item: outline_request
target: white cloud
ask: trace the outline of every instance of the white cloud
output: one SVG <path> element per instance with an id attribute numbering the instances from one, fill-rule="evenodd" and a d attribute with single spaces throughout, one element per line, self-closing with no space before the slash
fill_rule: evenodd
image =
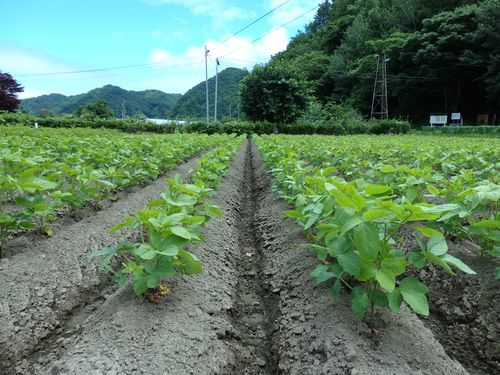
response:
<path id="1" fill-rule="evenodd" d="M 20 99 L 25 99 L 40 96 L 48 93 L 46 91 L 38 90 L 34 90 L 28 89 L 18 95 L 19 100 Z"/>
<path id="2" fill-rule="evenodd" d="M 287 3 L 279 8 L 271 15 L 270 22 L 274 27 L 284 24 L 304 14 L 322 2 L 318 0 L 301 0 L 300 2 L 294 1 Z M 299 27 L 303 26 L 312 20 L 316 12 L 312 11 L 305 16 L 299 18 L 286 26 L 295 27 Z M 278 6 L 284 2 L 284 0 L 270 0 L 270 8 L 272 9 Z"/>
<path id="3" fill-rule="evenodd" d="M 0 56 L 2 56 L 0 60 L 0 70 L 9 72 L 14 75 L 22 74 L 45 73 L 61 71 L 69 71 L 79 69 L 75 65 L 68 63 L 39 51 L 19 47 L 7 44 L 0 43 Z"/>

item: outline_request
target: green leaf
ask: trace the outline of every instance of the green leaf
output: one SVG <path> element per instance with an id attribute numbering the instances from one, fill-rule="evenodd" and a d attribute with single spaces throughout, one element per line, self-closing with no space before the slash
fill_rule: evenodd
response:
<path id="1" fill-rule="evenodd" d="M 296 210 L 287 210 L 289 211 L 285 211 L 285 216 L 291 218 L 293 218 L 299 220 L 303 218 L 304 216 L 300 211 Z"/>
<path id="2" fill-rule="evenodd" d="M 428 264 L 428 261 L 426 257 L 420 252 L 412 252 L 408 259 L 411 264 L 420 269 L 424 267 Z"/>
<path id="3" fill-rule="evenodd" d="M 494 246 L 488 253 L 492 256 L 496 257 L 500 257 L 500 246 Z"/>
<path id="4" fill-rule="evenodd" d="M 157 250 L 152 246 L 148 243 L 144 243 L 139 246 L 139 247 L 135 252 L 139 257 L 145 260 L 149 260 L 153 259 L 156 255 L 157 254 Z"/>
<path id="5" fill-rule="evenodd" d="M 151 261 L 148 261 L 144 263 L 144 270 L 149 273 L 153 273 L 156 268 L 156 264 Z"/>
<path id="6" fill-rule="evenodd" d="M 148 280 L 148 278 L 147 276 L 143 276 L 135 279 L 133 285 L 133 289 L 136 295 L 140 295 L 144 293 L 148 288 L 147 284 Z"/>
<path id="7" fill-rule="evenodd" d="M 384 173 L 391 173 L 395 172 L 396 168 L 395 170 L 394 166 L 390 165 L 384 165 L 384 166 L 380 168 L 380 171 Z"/>
<path id="8" fill-rule="evenodd" d="M 338 278 L 332 286 L 331 289 L 332 296 L 334 300 L 337 300 L 340 294 L 341 288 L 341 282 Z"/>
<path id="9" fill-rule="evenodd" d="M 403 257 L 396 257 L 392 254 L 385 257 L 381 262 L 380 266 L 380 270 L 390 275 L 396 276 L 400 275 L 404 272 L 406 268 L 407 262 Z"/>
<path id="10" fill-rule="evenodd" d="M 429 307 L 426 295 L 428 292 L 428 288 L 422 283 L 417 279 L 413 277 L 406 277 L 400 282 L 399 289 L 402 295 L 404 301 L 417 313 L 425 316 L 429 316 Z"/>
<path id="11" fill-rule="evenodd" d="M 126 220 L 122 222 L 117 224 L 107 230 L 111 233 L 113 233 L 125 227 L 130 226 L 128 227 L 133 227 L 133 225 L 137 223 L 137 219 L 135 217 L 126 215 L 125 218 Z"/>
<path id="12" fill-rule="evenodd" d="M 391 213 L 390 211 L 383 209 L 370 209 L 366 211 L 365 211 L 363 215 L 364 220 L 369 222 L 374 221 L 382 217 L 384 217 L 390 215 Z"/>
<path id="13" fill-rule="evenodd" d="M 439 189 L 434 186 L 430 184 L 427 184 L 427 189 L 431 194 L 435 196 L 439 196 L 440 192 Z"/>
<path id="14" fill-rule="evenodd" d="M 477 273 L 459 259 L 454 257 L 449 254 L 445 254 L 439 257 L 439 258 L 448 264 L 449 264 L 468 274 L 475 274 Z"/>
<path id="15" fill-rule="evenodd" d="M 382 287 L 383 288 L 389 292 L 393 291 L 395 287 L 395 279 L 394 275 L 390 274 L 387 273 L 380 270 L 377 270 L 375 278 Z"/>
<path id="16" fill-rule="evenodd" d="M 369 307 L 369 299 L 367 294 L 364 288 L 358 286 L 353 288 L 351 295 L 351 305 L 352 309 L 358 318 L 361 319 L 364 317 Z"/>
<path id="17" fill-rule="evenodd" d="M 344 222 L 343 227 L 342 225 L 341 235 L 343 235 L 347 232 L 358 225 L 363 222 L 362 218 L 357 215 L 350 215 Z"/>
<path id="18" fill-rule="evenodd" d="M 499 280 L 500 278 L 500 267 L 496 267 L 495 270 L 495 279 Z"/>
<path id="19" fill-rule="evenodd" d="M 311 276 L 315 279 L 316 284 L 319 284 L 337 276 L 337 275 L 329 270 L 330 267 L 327 265 L 319 265 L 311 272 Z"/>
<path id="20" fill-rule="evenodd" d="M 156 249 L 156 250 L 160 250 L 161 248 L 161 233 L 154 229 L 151 229 L 149 233 L 149 241 L 152 247 Z"/>
<path id="21" fill-rule="evenodd" d="M 210 215 L 214 217 L 218 217 L 222 216 L 222 212 L 220 208 L 214 205 L 207 203 L 204 204 L 206 210 Z"/>
<path id="22" fill-rule="evenodd" d="M 163 256 L 159 261 L 155 270 L 154 269 L 154 273 L 162 277 L 168 277 L 176 275 L 176 271 L 172 264 L 172 259 L 171 257 Z"/>
<path id="23" fill-rule="evenodd" d="M 147 277 L 147 287 L 152 289 L 158 287 L 160 282 L 160 276 L 157 274 L 152 274 Z"/>
<path id="24" fill-rule="evenodd" d="M 358 206 L 355 201 L 354 201 L 345 194 L 339 190 L 336 190 L 332 192 L 335 199 L 336 204 L 342 208 L 349 209 L 351 209 L 355 211 L 358 211 Z"/>
<path id="25" fill-rule="evenodd" d="M 472 224 L 471 225 L 471 226 L 476 228 L 493 229 L 500 229 L 500 220 L 488 220 L 484 219 L 480 221 Z"/>
<path id="26" fill-rule="evenodd" d="M 388 300 L 387 294 L 380 290 L 376 289 L 369 292 L 369 300 L 373 302 L 374 304 L 375 305 L 383 308 L 387 307 L 389 303 Z"/>
<path id="27" fill-rule="evenodd" d="M 347 251 L 349 252 L 338 254 L 337 257 L 338 261 L 343 270 L 353 276 L 357 276 L 359 274 L 360 270 L 359 256 L 355 253 L 351 251 Z"/>
<path id="28" fill-rule="evenodd" d="M 197 260 L 193 260 L 185 262 L 181 265 L 183 274 L 187 275 L 191 275 L 203 273 L 203 269 L 201 261 Z"/>
<path id="29" fill-rule="evenodd" d="M 447 242 L 446 241 L 444 237 L 440 237 L 432 234 L 427 243 L 427 250 L 431 253 L 436 256 L 440 256 L 446 254 L 448 250 Z"/>
<path id="30" fill-rule="evenodd" d="M 370 195 L 378 195 L 386 193 L 391 191 L 391 188 L 388 186 L 377 184 L 370 184 L 372 185 L 367 185 L 365 189 L 366 193 Z"/>
<path id="31" fill-rule="evenodd" d="M 414 228 L 416 229 L 420 232 L 426 237 L 436 236 L 439 237 L 444 237 L 444 235 L 440 232 L 432 228 L 427 227 L 423 226 L 418 226 Z"/>
<path id="32" fill-rule="evenodd" d="M 400 307 L 402 302 L 402 296 L 400 291 L 398 288 L 394 288 L 394 290 L 390 293 L 387 296 L 390 309 L 394 312 L 397 313 L 400 311 Z"/>
<path id="33" fill-rule="evenodd" d="M 379 237 L 378 230 L 376 226 L 370 223 L 360 223 L 354 230 L 354 241 L 356 246 L 362 257 L 370 261 L 374 261 L 377 257 L 381 248 L 381 245 Z"/>
<path id="34" fill-rule="evenodd" d="M 187 229 L 181 226 L 174 226 L 170 228 L 173 234 L 185 239 L 190 240 L 194 239 L 195 240 L 200 240 L 199 236 L 196 234 L 191 232 Z"/>

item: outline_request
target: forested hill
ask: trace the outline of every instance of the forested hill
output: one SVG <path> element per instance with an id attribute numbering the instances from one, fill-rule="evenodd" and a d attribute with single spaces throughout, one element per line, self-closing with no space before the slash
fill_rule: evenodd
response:
<path id="1" fill-rule="evenodd" d="M 122 111 L 122 103 L 124 103 L 127 115 L 142 114 L 151 118 L 163 118 L 168 116 L 170 111 L 181 96 L 181 94 L 168 94 L 158 90 L 133 91 L 129 91 L 116 86 L 106 85 L 106 86 L 92 90 L 87 93 L 73 96 L 66 96 L 58 94 L 43 95 L 35 98 L 26 99 L 22 101 L 22 107 L 31 113 L 37 115 L 44 111 L 55 115 L 65 113 L 73 113 L 81 106 L 100 100 L 105 100 L 113 110 L 116 117 L 121 117 Z"/>
<path id="2" fill-rule="evenodd" d="M 218 120 L 223 117 L 236 116 L 238 99 L 238 90 L 240 81 L 249 73 L 245 70 L 234 68 L 226 68 L 218 74 Z M 189 117 L 195 117 L 204 118 L 206 115 L 205 82 L 203 81 L 186 92 L 179 100 L 171 112 L 172 116 Z M 209 90 L 209 107 L 210 117 L 212 118 L 214 114 L 215 77 L 211 77 L 208 82 Z"/>
<path id="3" fill-rule="evenodd" d="M 370 111 L 376 65 L 375 55 L 386 53 L 387 64 L 389 107 L 389 116 L 410 116 L 413 120 L 420 119 L 433 112 L 461 112 L 473 120 L 478 112 L 500 112 L 500 2 L 496 0 L 473 1 L 465 0 L 337 0 L 322 2 L 313 21 L 290 42 L 287 49 L 273 57 L 271 65 L 283 59 L 286 64 L 295 64 L 312 83 L 315 96 L 319 102 L 341 101 L 350 104 L 367 115 Z"/>

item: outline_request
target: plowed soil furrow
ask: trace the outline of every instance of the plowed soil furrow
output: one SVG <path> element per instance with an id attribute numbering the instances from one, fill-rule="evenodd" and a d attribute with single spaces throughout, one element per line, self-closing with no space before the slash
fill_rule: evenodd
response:
<path id="1" fill-rule="evenodd" d="M 256 217 L 258 206 L 259 191 L 256 183 L 254 171 L 254 158 L 253 149 L 248 141 L 246 148 L 246 152 L 241 200 L 240 205 L 241 209 L 238 224 L 238 232 L 239 258 L 236 262 L 236 267 L 238 274 L 238 284 L 236 290 L 234 305 L 230 312 L 231 321 L 237 334 L 231 343 L 236 357 L 235 363 L 226 370 L 225 374 L 275 374 L 277 359 L 273 351 L 272 339 L 273 335 L 273 321 L 274 317 L 272 296 L 262 282 L 262 261 Z"/>

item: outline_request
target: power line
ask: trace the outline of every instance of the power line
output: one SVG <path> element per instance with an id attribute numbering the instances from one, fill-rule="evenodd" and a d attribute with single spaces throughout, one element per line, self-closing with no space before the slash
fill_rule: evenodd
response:
<path id="1" fill-rule="evenodd" d="M 251 45 L 269 35 L 283 28 L 301 18 L 307 15 L 318 8 L 318 4 L 306 12 L 283 24 L 276 28 L 275 28 L 269 32 L 268 32 L 253 40 L 246 45 L 242 46 L 227 53 L 220 58 L 223 58 L 238 51 Z"/>
<path id="2" fill-rule="evenodd" d="M 220 45 L 223 44 L 230 39 L 234 37 L 243 31 L 247 29 L 256 23 L 272 13 L 281 7 L 289 2 L 290 2 L 290 0 L 286 0 L 260 17 L 244 27 L 234 33 L 230 36 L 226 38 L 218 44 Z"/>
<path id="3" fill-rule="evenodd" d="M 118 66 L 102 68 L 89 69 L 85 70 L 65 71 L 56 72 L 36 73 L 20 74 L 16 76 L 20 77 L 24 77 L 47 76 L 55 75 L 74 74 L 89 73 L 114 70 L 134 68 L 150 66 L 158 66 L 174 64 L 181 64 L 185 65 L 184 60 L 191 60 L 196 59 L 193 57 L 189 58 L 179 59 L 168 61 L 153 63 L 134 64 L 130 65 Z"/>
<path id="4" fill-rule="evenodd" d="M 80 76 L 74 76 L 66 78 L 68 80 L 81 80 L 86 79 L 84 80 L 99 79 L 104 79 L 116 77 L 123 77 L 123 73 L 111 73 L 103 75 Z M 158 71 L 156 67 L 147 66 L 134 71 L 134 77 L 139 73 L 140 74 L 153 72 L 162 73 L 164 72 Z M 188 63 L 168 64 L 168 66 L 179 66 L 186 67 L 184 66 L 202 65 L 203 63 L 201 60 L 196 62 Z M 132 83 L 134 80 L 127 79 Z"/>

